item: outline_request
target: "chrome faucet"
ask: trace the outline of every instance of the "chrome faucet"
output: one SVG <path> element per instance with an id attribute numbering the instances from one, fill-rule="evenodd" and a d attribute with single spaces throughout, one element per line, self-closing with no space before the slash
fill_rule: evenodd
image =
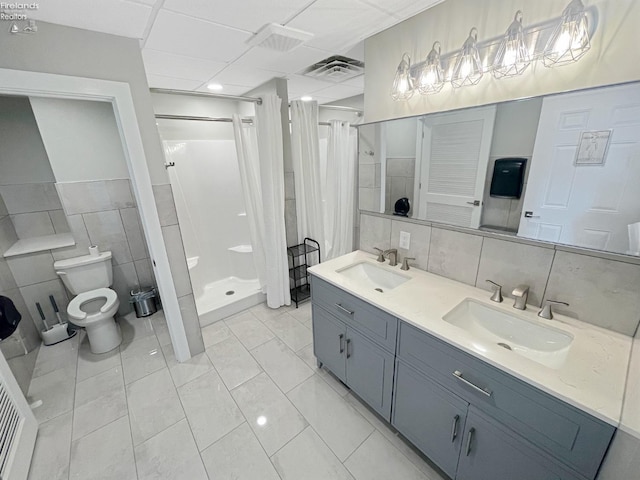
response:
<path id="1" fill-rule="evenodd" d="M 542 309 L 538 312 L 538 316 L 545 319 L 552 320 L 553 316 L 552 305 L 562 305 L 569 306 L 569 304 L 565 302 L 561 301 L 550 300 L 546 300 Z"/>
<path id="2" fill-rule="evenodd" d="M 377 262 L 384 263 L 385 259 L 384 254 L 385 256 L 385 252 L 381 249 L 376 247 L 374 247 L 374 251 L 375 249 L 378 253 Z"/>
<path id="3" fill-rule="evenodd" d="M 512 292 L 515 301 L 513 307 L 520 310 L 526 310 L 526 306 L 528 295 L 529 289 L 528 285 L 521 284 L 516 287 Z"/>
<path id="4" fill-rule="evenodd" d="M 499 303 L 500 303 L 504 300 L 502 296 L 501 291 L 502 286 L 491 280 L 487 279 L 486 282 L 492 285 L 493 291 L 493 293 L 489 300 Z"/>
<path id="5" fill-rule="evenodd" d="M 388 258 L 389 258 L 389 265 L 392 266 L 396 266 L 397 264 L 397 249 L 388 249 L 381 254 Z M 388 256 L 393 255 L 392 258 Z"/>
<path id="6" fill-rule="evenodd" d="M 409 260 L 415 260 L 415 258 L 413 257 L 404 257 L 401 268 L 401 270 L 408 271 L 410 268 L 409 264 Z"/>

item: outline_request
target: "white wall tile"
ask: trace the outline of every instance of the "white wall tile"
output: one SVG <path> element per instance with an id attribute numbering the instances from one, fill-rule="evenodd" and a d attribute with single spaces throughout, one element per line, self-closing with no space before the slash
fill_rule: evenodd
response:
<path id="1" fill-rule="evenodd" d="M 120 179 L 118 180 L 112 180 L 88 182 L 58 183 L 56 185 L 65 212 L 69 215 L 135 207 L 136 203 L 131 190 L 129 179 Z"/>
<path id="2" fill-rule="evenodd" d="M 640 265 L 636 265 L 561 251 L 556 252 L 544 299 L 567 301 L 570 307 L 559 306 L 555 311 L 576 317 L 580 320 L 628 335 L 633 335 L 638 325 L 640 308 L 640 296 L 637 289 L 640 284 Z"/>
<path id="3" fill-rule="evenodd" d="M 1 194 L 9 214 L 16 214 L 61 209 L 62 206 L 53 183 L 34 183 L 32 184 L 24 184 L 4 185 L 0 186 L 0 193 Z"/>
<path id="4" fill-rule="evenodd" d="M 126 209 L 121 209 L 120 213 L 125 231 L 131 254 L 134 261 L 143 259 L 149 257 L 146 241 L 143 233 L 137 208 L 128 208 Z"/>
<path id="5" fill-rule="evenodd" d="M 407 222 L 396 221 L 392 221 L 391 242 L 391 246 L 398 249 L 398 264 L 406 257 L 416 258 L 415 260 L 409 261 L 409 265 L 423 270 L 427 270 L 428 259 L 431 236 L 431 227 Z M 400 249 L 399 244 L 400 234 L 401 230 L 410 234 L 410 249 Z"/>
<path id="6" fill-rule="evenodd" d="M 5 291 L 17 288 L 16 282 L 6 260 L 4 257 L 0 257 L 0 292 L 5 292 Z"/>
<path id="7" fill-rule="evenodd" d="M 130 291 L 138 287 L 139 283 L 135 267 L 133 262 L 123 264 L 113 265 L 113 282 L 112 289 L 117 292 L 120 304 L 117 314 L 124 315 L 132 311 L 132 307 L 129 301 L 130 295 Z"/>
<path id="8" fill-rule="evenodd" d="M 6 216 L 1 218 L 0 219 L 0 253 L 4 254 L 4 252 L 14 244 L 18 239 L 16 232 L 10 217 Z"/>
<path id="9" fill-rule="evenodd" d="M 23 239 L 54 234 L 55 232 L 51 219 L 47 211 L 42 212 L 36 212 L 11 215 L 11 219 L 14 225 L 18 238 Z"/>
<path id="10" fill-rule="evenodd" d="M 287 245 L 290 246 L 295 245 L 299 243 L 298 238 L 297 220 L 296 211 L 296 203 L 295 199 L 285 200 L 285 219 L 286 237 Z"/>
<path id="11" fill-rule="evenodd" d="M 190 351 L 192 356 L 204 352 L 204 345 L 197 311 L 194 296 L 191 294 L 178 298 L 180 309 Z"/>
<path id="12" fill-rule="evenodd" d="M 44 328 L 35 304 L 36 302 L 40 303 L 45 314 L 47 321 L 50 325 L 56 322 L 55 318 L 55 313 L 49 301 L 49 295 L 53 295 L 60 311 L 65 313 L 69 302 L 67 293 L 60 279 L 57 279 L 31 285 L 20 287 L 20 291 L 24 299 L 27 308 L 38 330 Z"/>
<path id="13" fill-rule="evenodd" d="M 488 238 L 484 238 L 477 279 L 476 286 L 491 292 L 491 287 L 485 280 L 490 279 L 503 286 L 502 292 L 505 297 L 512 297 L 511 293 L 516 286 L 523 284 L 530 286 L 528 300 L 529 304 L 537 306 L 541 304 L 554 256 L 554 249 L 540 247 Z"/>
<path id="14" fill-rule="evenodd" d="M 445 230 L 438 228 L 432 228 L 428 267 L 429 272 L 475 286 L 483 237 L 455 231 Z"/>
<path id="15" fill-rule="evenodd" d="M 390 248 L 391 244 L 391 219 L 374 216 L 361 213 L 360 220 L 360 249 L 368 252 L 375 253 L 374 247 L 385 250 Z"/>
<path id="16" fill-rule="evenodd" d="M 84 222 L 84 220 L 81 214 L 67 216 L 66 219 L 70 230 L 76 243 L 75 246 L 52 250 L 52 253 L 54 260 L 62 260 L 88 254 L 88 249 L 91 244 Z"/>
<path id="17" fill-rule="evenodd" d="M 138 260 L 134 262 L 134 263 L 140 286 L 153 286 L 157 285 L 152 265 L 151 260 L 147 258 L 147 259 Z"/>
<path id="18" fill-rule="evenodd" d="M 56 210 L 52 210 L 48 212 L 56 234 L 65 233 L 69 233 L 71 232 L 64 210 L 60 209 Z"/>
<path id="19" fill-rule="evenodd" d="M 10 257 L 6 260 L 18 286 L 25 286 L 50 280 L 57 279 L 58 277 L 53 267 L 53 258 L 50 251 Z"/>
<path id="20" fill-rule="evenodd" d="M 159 218 L 161 226 L 178 225 L 178 220 L 171 184 L 167 184 L 165 185 L 153 185 L 153 191 Z"/>
<path id="21" fill-rule="evenodd" d="M 169 261 L 177 296 L 181 297 L 192 292 L 192 288 L 181 235 L 180 229 L 178 225 L 162 227 L 163 238 Z"/>
<path id="22" fill-rule="evenodd" d="M 84 214 L 83 217 L 91 243 L 98 246 L 103 251 L 110 250 L 113 254 L 113 260 L 114 264 L 130 263 L 133 260 L 127 239 L 122 219 L 118 210 L 104 211 Z"/>

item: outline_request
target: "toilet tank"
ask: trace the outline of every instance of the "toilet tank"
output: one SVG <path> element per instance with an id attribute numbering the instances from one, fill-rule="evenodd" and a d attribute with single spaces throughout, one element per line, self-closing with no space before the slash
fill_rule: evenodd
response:
<path id="1" fill-rule="evenodd" d="M 106 251 L 95 255 L 87 255 L 54 262 L 54 269 L 70 292 L 75 295 L 99 288 L 104 288 L 109 287 L 113 284 L 112 255 L 110 251 Z"/>

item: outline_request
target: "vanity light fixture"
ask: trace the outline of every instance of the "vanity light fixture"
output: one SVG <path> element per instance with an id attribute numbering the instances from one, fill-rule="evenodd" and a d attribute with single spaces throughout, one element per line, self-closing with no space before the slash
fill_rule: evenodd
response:
<path id="1" fill-rule="evenodd" d="M 414 92 L 414 83 L 411 74 L 411 60 L 408 54 L 404 53 L 398 66 L 392 86 L 391 93 L 391 97 L 395 100 L 407 100 L 413 96 Z"/>
<path id="2" fill-rule="evenodd" d="M 425 64 L 421 70 L 418 80 L 418 89 L 421 95 L 425 95 L 437 93 L 442 90 L 444 83 L 444 75 L 440 58 L 441 46 L 440 42 L 436 41 L 426 59 Z"/>
<path id="3" fill-rule="evenodd" d="M 590 44 L 587 15 L 583 4 L 581 0 L 572 0 L 562 13 L 561 20 L 554 30 L 546 45 L 543 54 L 543 62 L 545 66 L 550 67 L 562 65 L 575 62 L 581 58 L 590 48 Z"/>
<path id="4" fill-rule="evenodd" d="M 477 46 L 477 30 L 474 26 L 471 30 L 468 37 L 461 48 L 460 53 L 455 63 L 451 80 L 452 86 L 456 88 L 478 84 L 483 75 L 483 70 Z"/>
<path id="5" fill-rule="evenodd" d="M 524 41 L 524 35 L 522 23 L 523 16 L 522 11 L 518 10 L 515 15 L 513 21 L 507 30 L 499 46 L 494 59 L 492 71 L 495 78 L 511 77 L 521 75 L 531 63 L 531 57 Z"/>

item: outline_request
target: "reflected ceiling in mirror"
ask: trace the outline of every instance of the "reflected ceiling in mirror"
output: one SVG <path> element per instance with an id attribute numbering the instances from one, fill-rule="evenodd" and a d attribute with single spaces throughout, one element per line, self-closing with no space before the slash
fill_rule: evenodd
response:
<path id="1" fill-rule="evenodd" d="M 359 205 L 362 210 L 503 233 L 544 241 L 631 255 L 640 255 L 640 142 L 640 83 L 621 85 L 508 102 L 487 106 L 401 119 L 359 126 Z"/>

